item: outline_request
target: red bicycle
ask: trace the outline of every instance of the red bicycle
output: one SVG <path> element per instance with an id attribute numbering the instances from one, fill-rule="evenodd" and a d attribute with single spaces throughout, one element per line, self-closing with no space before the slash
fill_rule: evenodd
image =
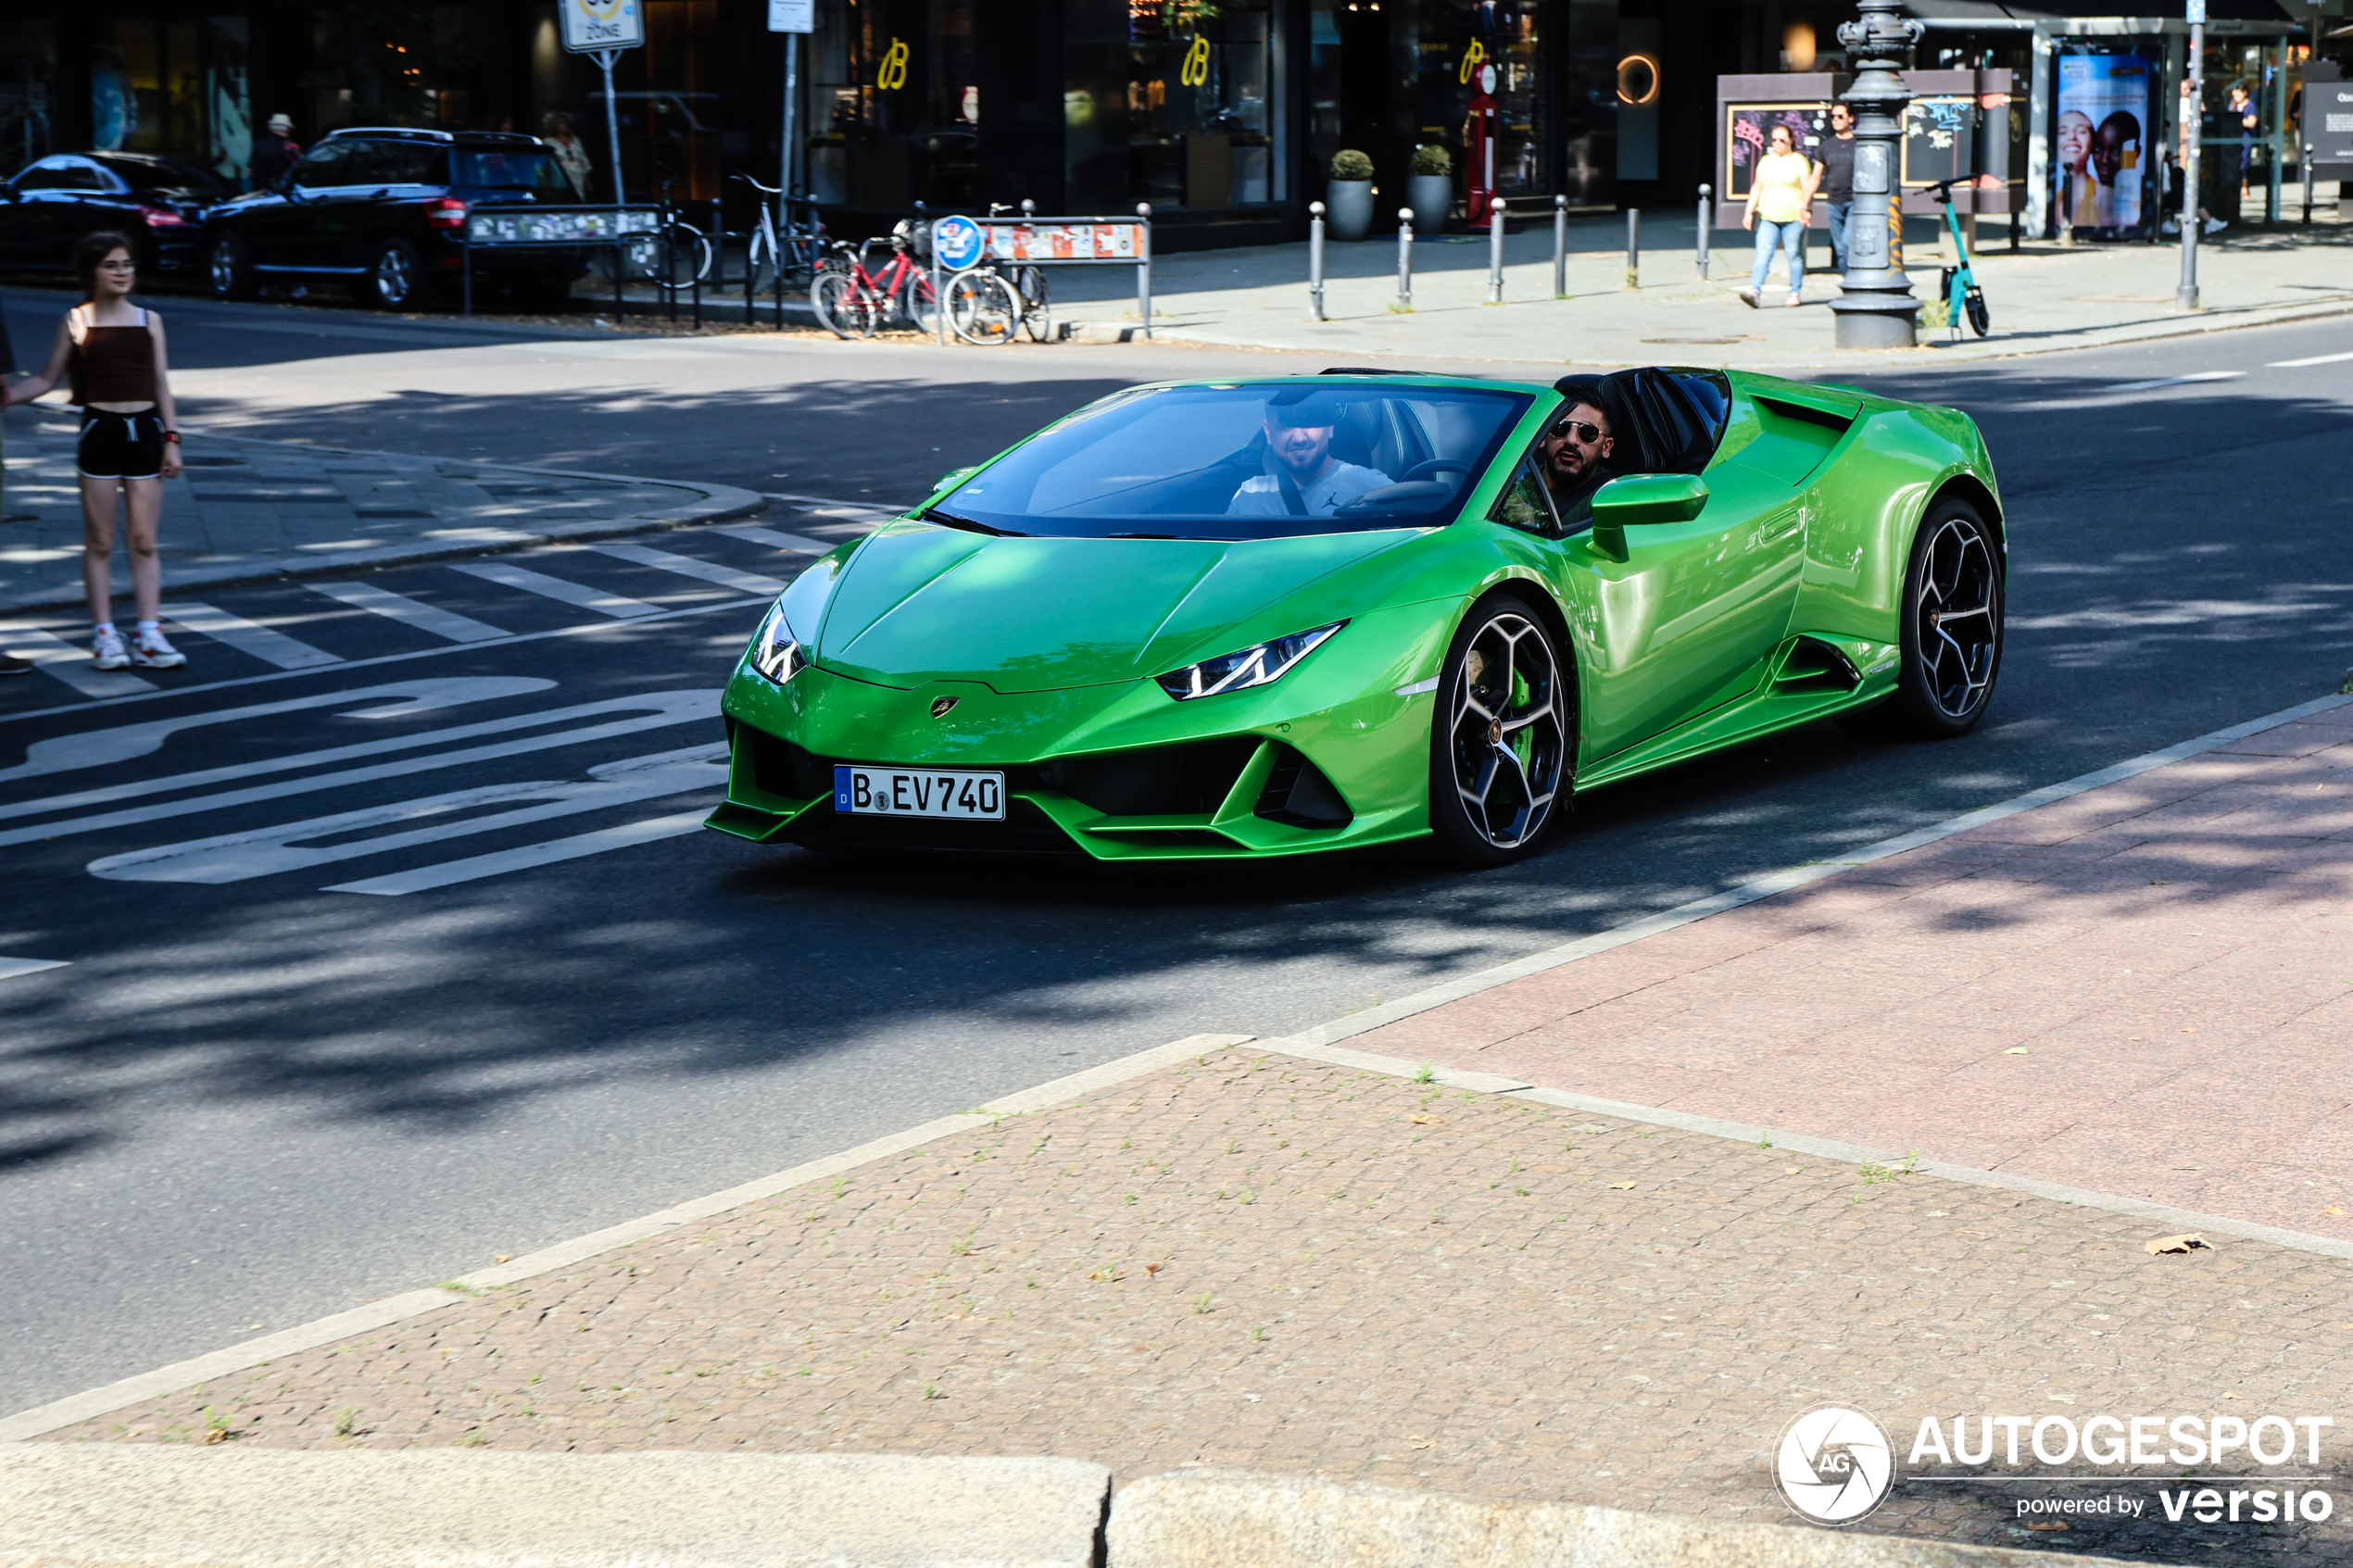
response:
<path id="1" fill-rule="evenodd" d="M 900 320 L 920 332 L 930 332 L 936 328 L 937 295 L 919 252 L 916 224 L 902 220 L 889 235 L 890 258 L 877 270 L 868 266 L 868 255 L 875 241 L 836 243 L 812 283 L 811 301 L 820 321 L 837 336 L 844 339 L 867 337 L 882 327 Z"/>

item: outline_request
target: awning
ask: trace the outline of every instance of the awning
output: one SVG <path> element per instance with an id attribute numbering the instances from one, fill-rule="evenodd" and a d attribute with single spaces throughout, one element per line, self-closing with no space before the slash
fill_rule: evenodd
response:
<path id="1" fill-rule="evenodd" d="M 2118 15 L 2118 0 L 1904 0 L 1902 11 L 1944 31 L 1981 27 L 1990 31 L 2014 31 L 2044 23 L 2056 31 L 2139 32 L 2183 31 L 2186 27 L 2185 0 L 2133 0 L 2134 15 Z M 2208 0 L 2208 22 L 2235 25 L 2230 31 L 2300 31 L 2302 24 L 2275 0 Z"/>

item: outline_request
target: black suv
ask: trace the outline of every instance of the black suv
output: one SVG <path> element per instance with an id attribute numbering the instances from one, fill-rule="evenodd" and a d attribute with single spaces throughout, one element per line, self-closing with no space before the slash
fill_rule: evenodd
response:
<path id="1" fill-rule="evenodd" d="M 516 133 L 437 132 L 388 128 L 330 132 L 273 185 L 213 207 L 205 217 L 205 251 L 211 288 L 223 297 L 242 297 L 263 280 L 342 280 L 358 298 L 387 309 L 413 308 L 429 293 L 447 292 L 459 282 L 467 212 L 477 205 L 528 203 L 560 205 L 580 201 L 558 161 L 537 138 Z M 588 264 L 585 249 L 484 250 L 473 258 L 476 286 L 503 286 L 539 308 L 560 308 Z"/>

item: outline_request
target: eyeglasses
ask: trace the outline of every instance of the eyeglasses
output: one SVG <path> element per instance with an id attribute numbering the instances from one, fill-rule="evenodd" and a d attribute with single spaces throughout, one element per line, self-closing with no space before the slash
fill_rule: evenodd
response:
<path id="1" fill-rule="evenodd" d="M 100 270 L 111 271 L 129 271 L 135 270 L 136 263 L 131 260 L 121 260 L 110 259 L 99 263 Z"/>
<path id="2" fill-rule="evenodd" d="M 1553 433 L 1555 438 L 1572 435 L 1584 444 L 1596 444 L 1604 438 L 1604 433 L 1601 427 L 1592 422 L 1569 420 L 1562 421 L 1554 427 Z"/>

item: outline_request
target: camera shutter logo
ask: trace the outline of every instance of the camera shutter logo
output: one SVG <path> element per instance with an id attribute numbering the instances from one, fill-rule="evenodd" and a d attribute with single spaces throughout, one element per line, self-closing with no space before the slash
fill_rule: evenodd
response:
<path id="1" fill-rule="evenodd" d="M 1892 1490 L 1894 1477 L 1894 1447 L 1884 1429 L 1868 1413 L 1843 1407 L 1825 1406 L 1807 1411 L 1793 1421 L 1781 1435 L 1774 1454 L 1776 1481 L 1788 1506 L 1798 1514 L 1819 1524 L 1843 1525 L 1862 1519 L 1878 1507 Z"/>

